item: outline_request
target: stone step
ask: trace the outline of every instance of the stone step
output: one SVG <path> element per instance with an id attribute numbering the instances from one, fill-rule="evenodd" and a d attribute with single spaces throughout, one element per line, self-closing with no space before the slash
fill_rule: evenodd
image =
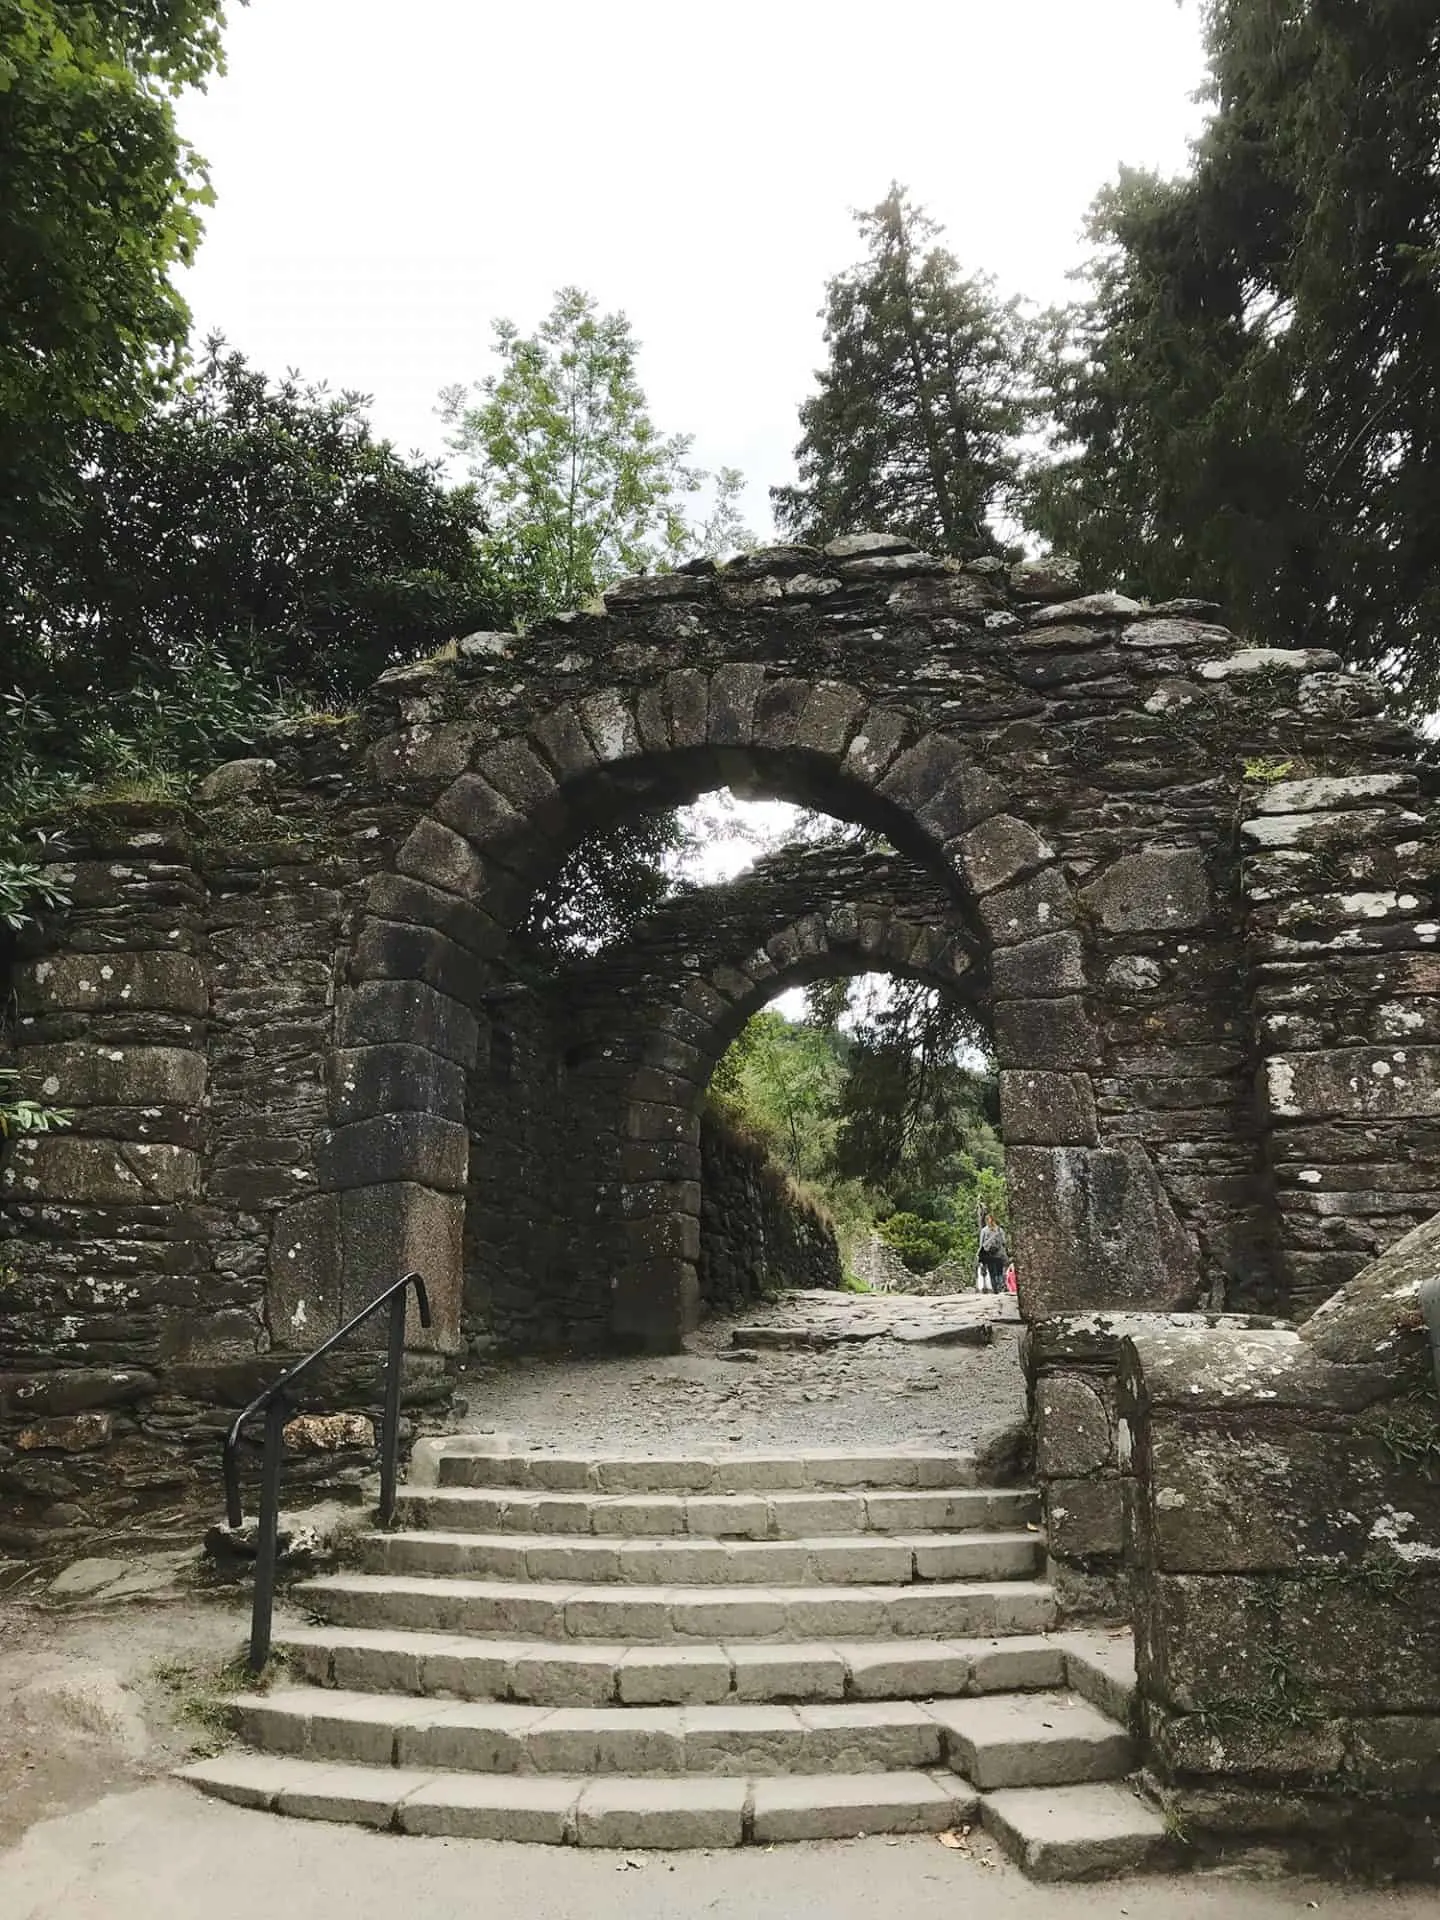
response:
<path id="1" fill-rule="evenodd" d="M 321 1763 L 292 1757 L 231 1751 L 182 1769 L 180 1775 L 208 1794 L 249 1807 L 423 1835 L 621 1848 L 704 1848 L 799 1839 L 840 1839 L 869 1834 L 941 1831 L 976 1820 L 977 1797 L 964 1781 L 945 1773 L 906 1771 L 769 1778 L 661 1777 L 594 1779 L 588 1777 L 473 1775 Z"/>
<path id="2" fill-rule="evenodd" d="M 1044 1547 L 1038 1535 L 1028 1531 L 840 1536 L 788 1540 L 610 1539 L 428 1531 L 373 1533 L 363 1542 L 361 1564 L 367 1571 L 392 1574 L 430 1574 L 510 1581 L 605 1583 L 623 1586 L 720 1586 L 883 1585 L 921 1582 L 1024 1578 L 1038 1571 Z"/>
<path id="3" fill-rule="evenodd" d="M 581 1492 L 719 1494 L 789 1490 L 904 1489 L 946 1489 L 976 1486 L 978 1469 L 973 1454 L 909 1449 L 709 1452 L 672 1456 L 484 1451 L 484 1436 L 439 1439 L 424 1457 L 426 1477 L 433 1471 L 438 1486 L 508 1487 Z"/>
<path id="4" fill-rule="evenodd" d="M 1128 1725 L 1136 1683 L 1134 1635 L 1129 1627 L 1090 1629 L 1073 1629 L 1054 1636 L 1055 1643 L 1064 1652 L 1069 1687 L 1121 1725 Z"/>
<path id="5" fill-rule="evenodd" d="M 1003 1694 L 937 1702 L 929 1709 L 945 1727 L 949 1762 L 984 1792 L 997 1788 L 1068 1785 L 1118 1779 L 1135 1765 L 1133 1743 L 1128 1733 L 1089 1703 L 1073 1693 Z"/>
<path id="6" fill-rule="evenodd" d="M 1044 1881 L 1093 1879 L 1163 1867 L 1178 1850 L 1158 1812 L 1121 1782 L 1078 1785 L 1003 1789 L 981 1796 L 981 1816 L 984 1825 L 1032 1879 Z"/>
<path id="7" fill-rule="evenodd" d="M 250 1747 L 317 1761 L 484 1773 L 628 1775 L 877 1772 L 948 1767 L 980 1787 L 1061 1785 L 1116 1778 L 1131 1764 L 1128 1738 L 1087 1704 L 1059 1694 L 1004 1695 L 983 1699 L 856 1701 L 799 1705 L 761 1704 L 560 1708 L 295 1687 L 233 1697 L 224 1703 L 227 1715 Z M 998 1736 L 976 1730 L 987 1712 L 1003 1729 Z"/>
<path id="8" fill-rule="evenodd" d="M 946 1641 L 888 1639 L 847 1643 L 719 1643 L 639 1647 L 602 1643 L 502 1641 L 416 1632 L 336 1628 L 276 1627 L 275 1643 L 294 1679 L 311 1685 L 344 1689 L 513 1701 L 550 1706 L 663 1705 L 899 1699 L 1061 1687 L 1067 1682 L 1067 1661 L 1059 1639 L 1034 1636 Z"/>
<path id="9" fill-rule="evenodd" d="M 834 1535 L 1018 1529 L 1037 1523 L 1039 1506 L 1033 1488 L 970 1488 L 704 1494 L 610 1494 L 544 1491 L 480 1486 L 445 1486 L 402 1493 L 397 1503 L 397 1519 L 404 1528 L 515 1534 L 774 1540 Z"/>
<path id="10" fill-rule="evenodd" d="M 580 1639 L 652 1644 L 741 1639 L 796 1641 L 890 1637 L 952 1638 L 1043 1633 L 1055 1624 L 1055 1602 L 1051 1586 L 1038 1580 L 947 1582 L 913 1585 L 760 1587 L 624 1586 L 534 1582 L 529 1584 L 422 1576 L 343 1573 L 312 1578 L 293 1589 L 296 1602 L 332 1625 L 491 1635 L 539 1640 Z"/>
<path id="11" fill-rule="evenodd" d="M 859 1772 L 924 1769 L 948 1765 L 942 1701 L 933 1709 L 908 1701 L 823 1703 L 800 1706 L 768 1704 L 572 1708 L 426 1699 L 312 1688 L 278 1688 L 267 1694 L 237 1695 L 223 1703 L 238 1732 L 251 1747 L 319 1761 L 487 1773 L 640 1775 Z"/>

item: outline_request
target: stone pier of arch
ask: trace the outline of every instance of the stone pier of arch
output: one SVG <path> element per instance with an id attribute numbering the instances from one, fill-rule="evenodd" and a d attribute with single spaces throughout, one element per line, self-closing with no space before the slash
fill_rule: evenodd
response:
<path id="1" fill-rule="evenodd" d="M 506 1273 L 514 1338 L 672 1348 L 697 1312 L 698 1087 L 742 1014 L 785 982 L 877 963 L 953 983 L 995 1037 L 1027 1319 L 1085 1311 L 1236 1310 L 1302 1318 L 1394 1240 L 1440 1208 L 1440 973 L 1434 785 L 1412 731 L 1386 714 L 1380 687 L 1322 652 L 1247 648 L 1205 606 L 1079 593 L 1062 567 L 945 563 L 886 535 L 857 535 L 822 551 L 783 547 L 621 584 L 599 612 L 568 615 L 527 634 L 474 634 L 446 658 L 394 668 L 351 719 L 296 724 L 208 778 L 191 804 L 78 808 L 57 869 L 73 903 L 28 934 L 10 958 L 10 1057 L 32 1084 L 75 1113 L 71 1131 L 17 1143 L 5 1162 L 0 1471 L 21 1532 L 89 1525 L 119 1478 L 135 1495 L 200 1472 L 221 1410 L 411 1266 L 430 1278 L 436 1326 L 413 1331 L 415 1380 L 437 1391 L 466 1336 L 467 1275 Z M 517 933 L 534 890 L 587 832 L 722 785 L 814 806 L 881 835 L 895 853 L 802 913 L 777 890 L 694 970 L 661 941 L 547 980 Z"/>

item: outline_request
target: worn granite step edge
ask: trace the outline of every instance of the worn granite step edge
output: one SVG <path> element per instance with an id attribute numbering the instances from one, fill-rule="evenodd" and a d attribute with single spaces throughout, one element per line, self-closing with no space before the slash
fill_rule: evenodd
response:
<path id="1" fill-rule="evenodd" d="M 1024 1529 L 919 1532 L 891 1535 L 828 1535 L 775 1540 L 709 1540 L 633 1537 L 623 1539 L 430 1529 L 373 1534 L 362 1543 L 360 1566 L 373 1572 L 462 1574 L 497 1580 L 606 1582 L 618 1585 L 869 1585 L 986 1578 L 1022 1578 L 1037 1571 L 1043 1547 L 1038 1534 Z"/>
<path id="2" fill-rule="evenodd" d="M 771 1774 L 888 1771 L 946 1766 L 982 1787 L 1055 1785 L 1118 1778 L 1134 1764 L 1131 1742 L 1123 1730 L 1075 1696 L 1050 1693 L 801 1705 L 567 1708 L 415 1698 L 300 1687 L 221 1702 L 233 1725 L 253 1748 L 305 1758 L 423 1770 L 452 1769 L 479 1774 L 644 1775 L 743 1775 L 759 1767 Z"/>
<path id="3" fill-rule="evenodd" d="M 499 1640 L 418 1631 L 281 1625 L 274 1638 L 293 1678 L 315 1686 L 386 1693 L 516 1701 L 558 1706 L 727 1704 L 898 1699 L 1074 1686 L 1073 1662 L 1054 1636 L 1020 1635 L 953 1640 L 898 1639 L 821 1642 L 700 1642 L 646 1646 L 573 1641 Z"/>
<path id="4" fill-rule="evenodd" d="M 944 1830 L 977 1819 L 978 1798 L 957 1776 L 917 1771 L 768 1778 L 590 1778 L 551 1776 L 475 1776 L 328 1764 L 289 1757 L 233 1752 L 181 1768 L 177 1775 L 207 1794 L 240 1806 L 414 1834 L 590 1846 L 691 1848 Z"/>
<path id="5" fill-rule="evenodd" d="M 981 1823 L 1031 1878 L 1044 1882 L 1107 1878 L 1179 1863 L 1183 1850 L 1161 1816 L 1128 1782 L 1115 1781 L 1068 1785 L 1004 1788 L 981 1794 Z"/>

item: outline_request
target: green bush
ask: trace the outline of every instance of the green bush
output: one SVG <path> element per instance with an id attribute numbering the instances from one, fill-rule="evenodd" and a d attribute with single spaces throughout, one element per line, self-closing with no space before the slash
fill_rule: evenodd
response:
<path id="1" fill-rule="evenodd" d="M 956 1250 L 959 1238 L 957 1230 L 946 1222 L 926 1219 L 909 1212 L 895 1212 L 878 1225 L 879 1235 L 913 1273 L 925 1273 L 931 1271 Z"/>

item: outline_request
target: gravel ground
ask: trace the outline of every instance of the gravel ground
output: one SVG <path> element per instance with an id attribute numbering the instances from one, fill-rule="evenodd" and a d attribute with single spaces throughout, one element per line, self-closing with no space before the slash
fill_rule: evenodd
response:
<path id="1" fill-rule="evenodd" d="M 690 1338 L 686 1354 L 625 1359 L 559 1357 L 471 1365 L 463 1379 L 461 1429 L 506 1430 L 530 1446 L 631 1451 L 683 1450 L 687 1446 L 951 1446 L 982 1449 L 1024 1418 L 1024 1383 L 1018 1361 L 1019 1321 L 1010 1298 L 966 1294 L 932 1297 L 792 1292 L 740 1316 L 712 1318 Z M 735 1342 L 751 1327 L 769 1338 L 835 1339 L 829 1348 L 773 1349 Z M 971 1333 L 984 1322 L 992 1325 L 992 1344 L 980 1347 L 943 1344 L 944 1335 Z"/>

